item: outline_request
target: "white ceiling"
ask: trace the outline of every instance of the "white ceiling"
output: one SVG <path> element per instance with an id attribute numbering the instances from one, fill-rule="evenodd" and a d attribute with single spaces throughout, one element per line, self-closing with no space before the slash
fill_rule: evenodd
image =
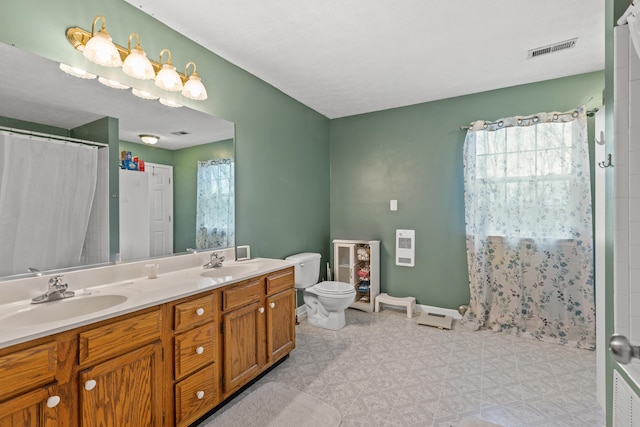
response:
<path id="1" fill-rule="evenodd" d="M 192 0 L 186 3 L 173 0 L 124 0 L 236 65 L 262 79 L 295 99 L 329 118 L 337 118 L 604 69 L 604 3 L 600 0 L 539 0 L 535 1 L 489 0 L 239 0 L 230 1 Z M 575 48 L 527 60 L 527 50 L 578 37 Z"/>

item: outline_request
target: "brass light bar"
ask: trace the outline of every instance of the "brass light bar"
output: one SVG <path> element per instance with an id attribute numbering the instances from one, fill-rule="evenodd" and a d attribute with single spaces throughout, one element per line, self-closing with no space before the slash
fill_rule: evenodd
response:
<path id="1" fill-rule="evenodd" d="M 78 27 L 72 27 L 67 29 L 66 34 L 67 39 L 72 46 L 77 50 L 82 51 L 89 40 L 92 37 L 91 32 Z M 127 48 L 114 43 L 115 46 L 123 62 L 129 53 Z M 156 74 L 162 68 L 161 64 L 149 58 L 149 60 L 153 67 Z M 176 71 L 184 83 L 188 80 L 188 77 L 183 73 Z"/>

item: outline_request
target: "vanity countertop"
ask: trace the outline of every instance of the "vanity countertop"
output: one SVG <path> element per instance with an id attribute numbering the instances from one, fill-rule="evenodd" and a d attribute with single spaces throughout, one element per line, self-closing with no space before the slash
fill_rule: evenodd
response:
<path id="1" fill-rule="evenodd" d="M 262 275 L 295 265 L 292 261 L 264 258 L 257 258 L 253 260 L 225 262 L 221 268 L 205 269 L 201 266 L 162 272 L 162 267 L 156 278 L 150 279 L 146 276 L 84 288 L 74 287 L 76 295 L 67 299 L 39 304 L 32 304 L 30 299 L 0 304 L 0 348 L 6 347 L 118 316 L 238 282 L 254 276 Z M 75 310 L 79 310 L 80 315 L 68 316 Z M 156 263 L 162 264 L 162 260 L 157 260 Z"/>

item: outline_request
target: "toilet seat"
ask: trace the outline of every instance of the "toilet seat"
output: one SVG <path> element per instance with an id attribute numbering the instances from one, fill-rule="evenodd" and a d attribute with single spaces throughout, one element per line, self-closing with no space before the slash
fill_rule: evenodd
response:
<path id="1" fill-rule="evenodd" d="M 342 282 L 332 281 L 325 281 L 315 285 L 314 290 L 319 293 L 327 295 L 346 295 L 350 294 L 355 293 L 355 289 L 350 284 Z"/>

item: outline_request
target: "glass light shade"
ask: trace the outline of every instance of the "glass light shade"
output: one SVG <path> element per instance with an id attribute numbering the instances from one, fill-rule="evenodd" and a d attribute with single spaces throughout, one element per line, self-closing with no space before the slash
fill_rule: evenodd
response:
<path id="1" fill-rule="evenodd" d="M 63 71 L 68 74 L 79 78 L 88 79 L 95 79 L 97 76 L 94 74 L 88 72 L 79 68 L 67 65 L 67 64 L 60 63 L 59 67 Z"/>
<path id="2" fill-rule="evenodd" d="M 162 68 L 156 76 L 155 80 L 155 84 L 162 89 L 169 91 L 181 91 L 183 87 L 182 81 L 179 74 L 175 71 L 175 66 L 168 64 L 163 64 Z"/>
<path id="3" fill-rule="evenodd" d="M 123 72 L 127 75 L 139 79 L 149 80 L 155 78 L 155 72 L 151 63 L 142 49 L 135 48 L 130 51 L 123 64 Z"/>
<path id="4" fill-rule="evenodd" d="M 106 86 L 116 89 L 129 89 L 129 86 L 127 86 L 116 81 L 108 79 L 104 77 L 99 77 L 98 80 L 100 83 Z"/>
<path id="5" fill-rule="evenodd" d="M 190 99 L 197 100 L 206 100 L 208 96 L 207 95 L 206 89 L 201 81 L 200 77 L 194 74 L 190 76 L 188 80 L 184 85 L 182 91 L 182 95 Z"/>
<path id="6" fill-rule="evenodd" d="M 145 91 L 140 90 L 133 87 L 132 92 L 135 96 L 136 96 L 143 99 L 152 100 L 156 100 L 160 97 L 151 94 Z"/>
<path id="7" fill-rule="evenodd" d="M 158 142 L 160 138 L 158 136 L 147 134 L 141 134 L 143 135 L 139 135 L 139 136 L 143 143 L 150 145 L 154 145 Z"/>
<path id="8" fill-rule="evenodd" d="M 183 107 L 184 106 L 180 104 L 171 100 L 160 98 L 159 101 L 162 104 L 168 107 L 177 108 Z"/>
<path id="9" fill-rule="evenodd" d="M 83 53 L 84 57 L 93 62 L 99 65 L 110 67 L 118 67 L 123 64 L 118 51 L 108 33 L 104 30 L 101 30 L 92 37 L 91 37 L 84 48 Z"/>

